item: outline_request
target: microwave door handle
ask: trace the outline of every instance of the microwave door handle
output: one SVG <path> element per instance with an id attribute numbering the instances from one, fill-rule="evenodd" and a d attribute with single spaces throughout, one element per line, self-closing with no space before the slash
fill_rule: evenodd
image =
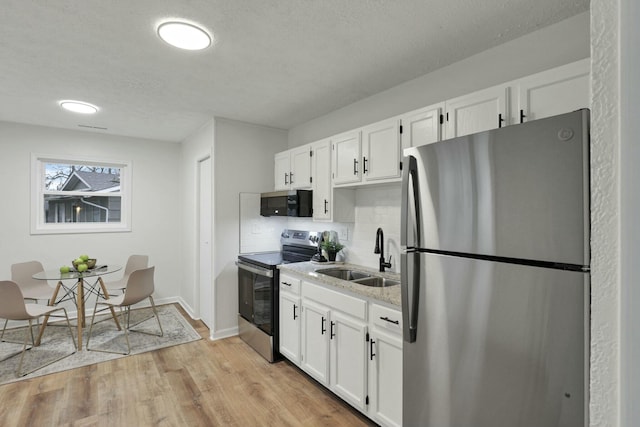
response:
<path id="1" fill-rule="evenodd" d="M 407 165 L 403 169 L 401 188 L 402 193 L 401 214 L 401 248 L 404 249 L 411 247 L 422 247 L 421 236 L 421 219 L 419 199 L 418 174 L 416 157 L 412 156 L 408 156 L 403 159 L 403 165 Z M 412 206 L 414 217 L 413 225 L 414 241 L 412 246 L 409 246 L 409 229 L 410 225 L 409 214 L 409 185 L 411 182 L 411 191 L 413 198 L 413 206 Z"/>

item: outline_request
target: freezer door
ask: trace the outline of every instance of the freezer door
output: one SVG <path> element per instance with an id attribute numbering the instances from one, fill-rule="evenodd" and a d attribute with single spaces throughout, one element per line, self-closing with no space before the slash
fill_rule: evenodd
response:
<path id="1" fill-rule="evenodd" d="M 587 419 L 588 315 L 589 273 L 559 270 L 422 253 L 406 255 L 419 257 L 421 275 L 415 342 L 403 341 L 403 424 L 410 426 L 445 427 L 494 427 L 498 426 L 545 427 L 584 426 Z"/>
<path id="2" fill-rule="evenodd" d="M 417 219 L 420 223 L 419 236 L 407 235 L 406 246 L 442 251 L 474 254 L 575 265 L 589 265 L 589 110 L 580 110 L 575 112 L 405 150 L 405 155 L 415 157 L 417 186 L 405 178 L 404 199 L 413 199 L 412 188 L 419 188 Z M 410 232 L 417 229 L 409 224 L 402 227 Z M 405 168 L 405 177 L 410 173 L 410 168 Z"/>

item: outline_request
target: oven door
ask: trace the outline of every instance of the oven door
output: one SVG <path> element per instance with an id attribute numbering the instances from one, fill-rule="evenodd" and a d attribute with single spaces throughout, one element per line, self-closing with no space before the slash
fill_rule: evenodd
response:
<path id="1" fill-rule="evenodd" d="M 273 270 L 264 268 L 238 260 L 236 264 L 238 268 L 239 300 L 239 312 L 242 317 L 248 321 L 254 324 L 269 335 L 273 335 L 273 312 L 274 274 Z"/>

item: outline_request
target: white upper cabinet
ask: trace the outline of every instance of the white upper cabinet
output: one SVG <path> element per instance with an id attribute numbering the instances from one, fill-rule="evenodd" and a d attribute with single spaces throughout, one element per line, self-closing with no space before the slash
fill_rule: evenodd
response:
<path id="1" fill-rule="evenodd" d="M 393 179 L 400 177 L 400 163 L 401 159 L 400 134 L 399 130 L 400 122 L 399 118 L 392 118 L 362 128 L 362 181 L 367 182 Z"/>
<path id="2" fill-rule="evenodd" d="M 331 143 L 329 139 L 325 139 L 311 144 L 312 148 L 312 173 L 313 181 L 312 185 L 313 191 L 313 220 L 332 220 L 332 208 L 331 167 Z"/>
<path id="3" fill-rule="evenodd" d="M 366 126 L 358 130 L 344 133 L 331 138 L 332 149 L 333 185 L 339 186 L 375 182 L 386 182 L 398 180 L 400 176 L 401 144 L 399 128 L 400 122 L 399 118 L 393 118 Z"/>
<path id="4" fill-rule="evenodd" d="M 290 188 L 290 182 L 289 175 L 291 170 L 290 163 L 290 151 L 278 153 L 275 155 L 274 176 L 274 187 L 276 191 L 282 190 L 286 190 Z"/>
<path id="5" fill-rule="evenodd" d="M 332 159 L 333 181 L 334 185 L 354 183 L 360 182 L 362 169 L 361 160 L 361 132 L 358 130 L 344 133 L 331 138 L 332 152 Z"/>
<path id="6" fill-rule="evenodd" d="M 311 148 L 310 144 L 305 145 L 291 150 L 291 164 L 290 181 L 292 189 L 309 189 L 312 187 L 311 172 Z"/>
<path id="7" fill-rule="evenodd" d="M 590 108 L 590 60 L 586 59 L 523 78 L 514 82 L 512 120 L 514 124 L 543 118 L 573 111 L 583 108 Z"/>
<path id="8" fill-rule="evenodd" d="M 447 139 L 501 127 L 509 124 L 508 109 L 509 85 L 506 84 L 493 87 L 446 101 L 445 124 L 446 129 L 445 138 Z"/>
<path id="9" fill-rule="evenodd" d="M 278 153 L 274 156 L 274 186 L 275 190 L 304 189 L 309 189 L 312 187 L 311 172 L 311 145 L 307 144 L 284 152 Z"/>
<path id="10" fill-rule="evenodd" d="M 439 141 L 442 139 L 442 131 L 444 103 L 438 104 L 417 110 L 404 114 L 400 117 L 402 130 L 401 133 L 402 148 L 415 147 Z"/>

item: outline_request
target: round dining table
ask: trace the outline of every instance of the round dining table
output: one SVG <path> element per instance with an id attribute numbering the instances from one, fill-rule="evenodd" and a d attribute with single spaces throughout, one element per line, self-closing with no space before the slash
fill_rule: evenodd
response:
<path id="1" fill-rule="evenodd" d="M 83 272 L 73 271 L 63 273 L 59 270 L 47 270 L 36 273 L 32 277 L 37 280 L 58 281 L 49 304 L 52 305 L 70 299 L 74 301 L 77 307 L 77 327 L 78 335 L 77 340 L 78 346 L 78 350 L 82 350 L 82 343 L 83 329 L 86 325 L 85 317 L 85 304 L 87 296 L 92 293 L 96 295 L 96 298 L 100 298 L 98 289 L 96 289 L 98 285 L 105 299 L 110 298 L 101 276 L 117 272 L 121 270 L 123 266 L 113 265 L 99 265 L 92 269 Z M 39 345 L 45 328 L 48 321 L 48 316 L 46 316 L 41 326 L 37 340 L 35 344 Z M 115 311 L 111 307 L 111 313 L 118 329 L 121 330 Z M 58 295 L 61 290 L 65 293 L 58 300 Z M 68 284 L 69 280 L 74 282 Z"/>

